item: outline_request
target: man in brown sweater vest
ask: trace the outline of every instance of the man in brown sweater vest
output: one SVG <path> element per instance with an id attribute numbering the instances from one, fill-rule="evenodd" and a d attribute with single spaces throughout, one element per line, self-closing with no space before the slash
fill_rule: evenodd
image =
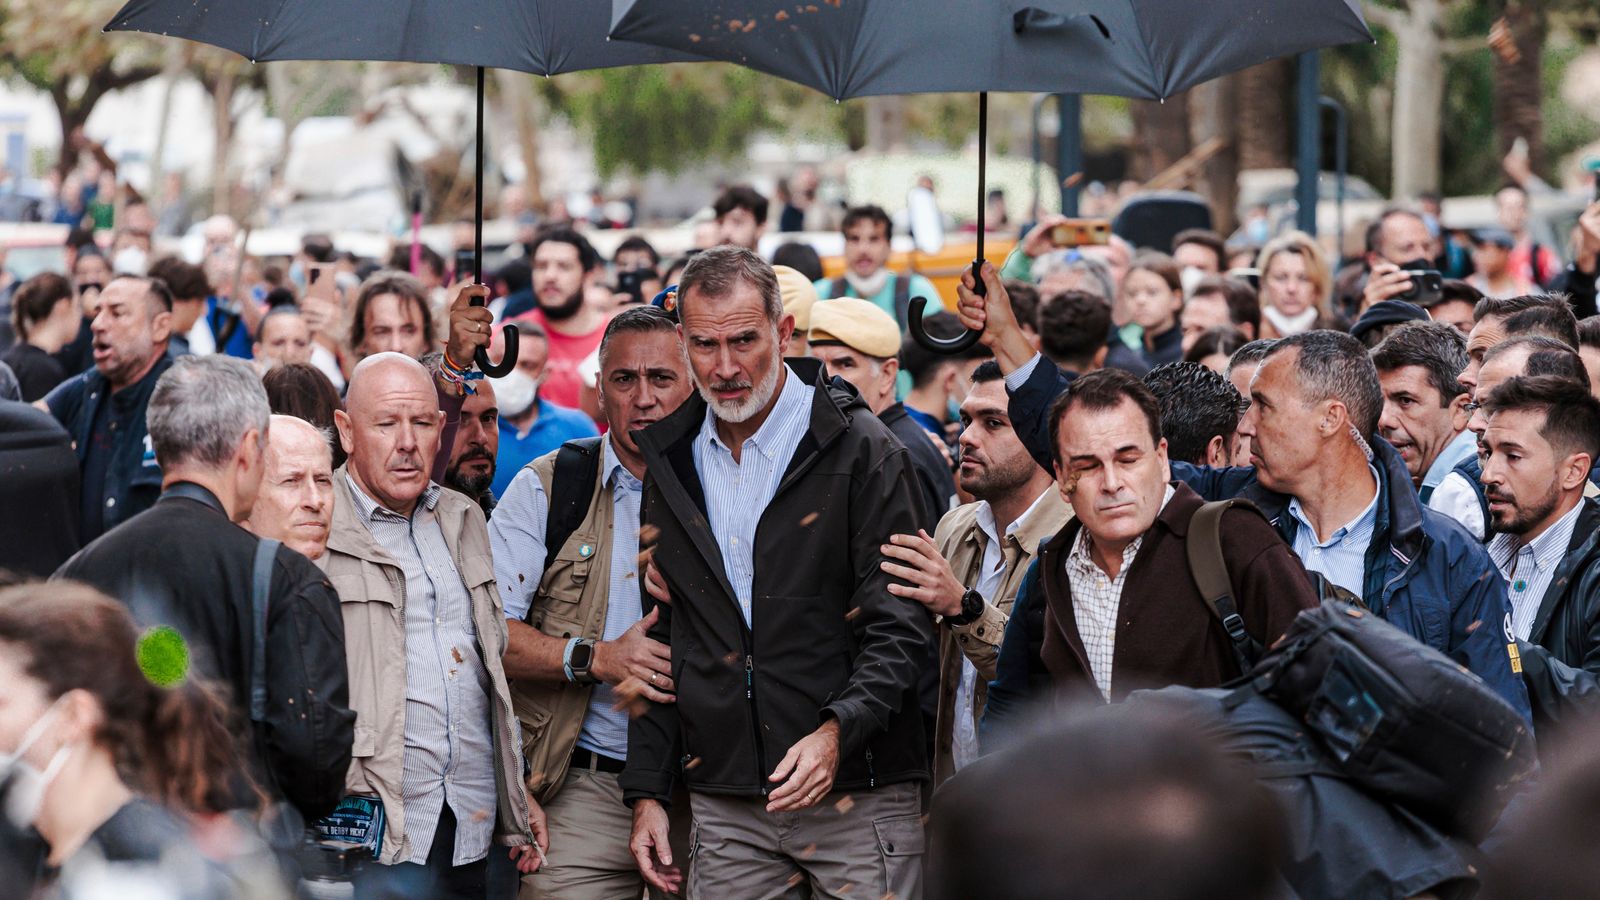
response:
<path id="1" fill-rule="evenodd" d="M 990 685 L 984 725 L 987 740 L 1015 723 L 1018 706 L 1032 695 L 1051 693 L 1120 700 L 1136 689 L 1171 685 L 1214 687 L 1241 674 L 1228 635 L 1197 589 L 1188 564 L 1186 545 L 1190 520 L 1204 501 L 1185 484 L 1172 482 L 1156 399 L 1136 378 L 1118 370 L 1103 370 L 1074 380 L 1052 406 L 1049 417 L 1057 484 L 1076 517 L 1042 547 L 1037 561 L 1021 586 L 1001 649 L 996 681 Z M 1222 549 L 1237 606 L 1250 635 L 1265 646 L 1281 635 L 1300 610 L 1316 605 L 1317 596 L 1300 562 L 1263 517 L 1246 509 L 1227 510 L 1221 521 Z"/>

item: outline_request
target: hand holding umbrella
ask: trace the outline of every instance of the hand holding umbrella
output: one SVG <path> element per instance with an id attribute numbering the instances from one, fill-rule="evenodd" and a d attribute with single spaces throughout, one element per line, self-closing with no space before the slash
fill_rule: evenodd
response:
<path id="1" fill-rule="evenodd" d="M 1024 365 L 1036 352 L 1022 332 L 1000 275 L 993 263 L 986 261 L 974 267 L 982 278 L 975 278 L 972 270 L 964 271 L 958 288 L 957 316 L 973 338 L 991 349 L 1002 371 L 1009 373 Z"/>

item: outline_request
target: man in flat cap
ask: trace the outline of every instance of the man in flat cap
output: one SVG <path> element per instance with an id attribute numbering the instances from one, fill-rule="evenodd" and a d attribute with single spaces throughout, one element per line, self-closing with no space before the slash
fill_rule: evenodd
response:
<path id="1" fill-rule="evenodd" d="M 829 373 L 851 383 L 874 413 L 906 447 L 917 476 L 924 507 L 919 526 L 932 535 L 942 515 L 951 508 L 955 488 L 951 464 L 937 441 L 911 418 L 903 404 L 895 401 L 901 334 L 893 317 L 871 302 L 851 297 L 817 302 L 811 309 L 808 339 L 811 355 L 824 363 Z"/>

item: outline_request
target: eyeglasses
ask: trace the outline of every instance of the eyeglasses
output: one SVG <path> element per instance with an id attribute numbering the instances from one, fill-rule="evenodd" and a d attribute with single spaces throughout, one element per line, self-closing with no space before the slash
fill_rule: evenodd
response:
<path id="1" fill-rule="evenodd" d="M 1481 410 L 1483 404 L 1476 402 L 1468 402 L 1463 406 L 1464 411 L 1470 416 L 1476 413 L 1480 408 Z"/>

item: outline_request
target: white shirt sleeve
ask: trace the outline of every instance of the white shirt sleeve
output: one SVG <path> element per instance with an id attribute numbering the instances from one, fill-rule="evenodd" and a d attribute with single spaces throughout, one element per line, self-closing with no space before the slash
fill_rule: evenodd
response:
<path id="1" fill-rule="evenodd" d="M 1042 354 L 1037 353 L 1020 367 L 1011 373 L 1004 376 L 1004 383 L 1008 393 L 1017 391 L 1026 383 L 1042 360 Z"/>
<path id="2" fill-rule="evenodd" d="M 1435 511 L 1455 519 L 1482 542 L 1485 535 L 1485 524 L 1481 507 L 1475 491 L 1460 472 L 1449 472 L 1431 494 L 1427 506 Z"/>
<path id="3" fill-rule="evenodd" d="M 489 535 L 495 573 L 506 617 L 511 620 L 524 620 L 542 578 L 548 513 L 548 500 L 537 472 L 525 467 L 514 478 L 497 504 L 489 523 Z"/>

